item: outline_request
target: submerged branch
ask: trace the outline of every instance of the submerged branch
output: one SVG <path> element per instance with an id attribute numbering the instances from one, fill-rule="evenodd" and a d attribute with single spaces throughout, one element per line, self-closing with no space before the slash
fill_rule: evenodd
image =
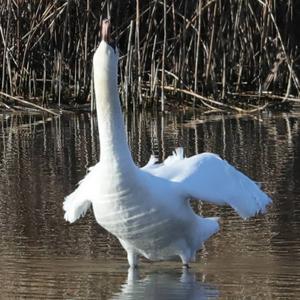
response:
<path id="1" fill-rule="evenodd" d="M 46 112 L 55 116 L 58 116 L 59 114 L 47 108 L 45 108 L 41 106 L 28 101 L 24 100 L 21 99 L 10 95 L 0 91 L 0 95 L 4 96 L 5 97 L 18 102 L 24 105 L 27 105 L 42 111 Z"/>
<path id="2" fill-rule="evenodd" d="M 286 95 L 284 96 L 273 94 L 266 92 L 261 93 L 261 95 L 258 95 L 254 93 L 249 92 L 245 92 L 243 93 L 231 93 L 232 96 L 246 97 L 249 98 L 258 98 L 259 96 L 262 98 L 264 98 L 272 100 L 272 99 L 277 100 L 282 100 L 282 102 L 288 101 L 298 103 L 300 103 L 300 98 L 290 97 L 286 97 Z"/>
<path id="3" fill-rule="evenodd" d="M 162 87 L 161 85 L 161 88 L 165 88 L 164 89 L 169 91 L 178 92 L 195 97 L 195 98 L 199 99 L 204 102 L 204 105 L 208 103 L 210 108 L 213 109 L 219 109 L 219 107 L 215 107 L 214 105 L 216 105 L 228 110 L 228 109 L 231 110 L 236 111 L 240 113 L 252 113 L 263 110 L 267 107 L 268 103 L 265 104 L 261 106 L 256 107 L 252 109 L 243 109 L 236 106 L 229 105 L 204 96 L 198 94 L 192 91 L 183 89 L 175 88 L 170 86 L 166 86 Z"/>

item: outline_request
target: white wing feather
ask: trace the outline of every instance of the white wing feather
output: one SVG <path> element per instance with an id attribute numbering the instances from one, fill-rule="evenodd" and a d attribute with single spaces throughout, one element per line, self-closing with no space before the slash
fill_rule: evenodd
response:
<path id="1" fill-rule="evenodd" d="M 75 222 L 77 219 L 85 215 L 87 211 L 90 207 L 93 199 L 97 199 L 98 197 L 99 191 L 97 187 L 99 186 L 98 181 L 98 175 L 100 167 L 100 163 L 99 163 L 89 169 L 89 173 L 85 177 L 85 178 L 80 181 L 76 190 L 66 197 L 63 204 L 63 208 L 65 212 L 64 216 L 65 220 L 71 223 Z"/>
<path id="2" fill-rule="evenodd" d="M 220 205 L 227 204 L 234 208 L 241 217 L 246 218 L 265 212 L 267 205 L 271 203 L 271 199 L 261 190 L 255 182 L 232 166 L 226 161 L 222 159 L 217 155 L 210 153 L 204 153 L 187 158 L 183 158 L 183 150 L 177 150 L 172 156 L 167 158 L 163 163 L 150 168 L 145 168 L 144 170 L 156 176 L 168 179 L 175 182 L 179 182 L 183 192 L 186 196 L 197 199 Z"/>

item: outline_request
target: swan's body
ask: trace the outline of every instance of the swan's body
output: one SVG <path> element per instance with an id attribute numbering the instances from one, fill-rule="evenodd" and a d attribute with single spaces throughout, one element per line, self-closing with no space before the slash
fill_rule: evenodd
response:
<path id="1" fill-rule="evenodd" d="M 221 205 L 227 204 L 233 207 L 242 217 L 246 218 L 265 211 L 266 206 L 271 202 L 270 198 L 250 179 L 223 160 L 215 154 L 205 153 L 188 158 L 184 158 L 182 149 L 177 149 L 175 153 L 161 164 L 156 164 L 156 160 L 152 157 L 147 165 L 140 169 L 133 162 L 127 143 L 119 100 L 117 85 L 117 72 L 118 56 L 115 51 L 106 41 L 102 41 L 99 46 L 94 56 L 94 77 L 101 151 L 101 161 L 93 167 L 74 192 L 67 197 L 64 203 L 65 217 L 69 222 L 73 222 L 83 215 L 91 204 L 97 221 L 100 225 L 117 237 L 127 253 L 130 266 L 136 266 L 138 262 L 138 256 L 142 255 L 151 260 L 168 259 L 178 255 L 185 265 L 195 258 L 196 251 L 201 248 L 204 241 L 219 230 L 217 218 L 204 218 L 194 213 L 189 203 L 190 197 Z"/>

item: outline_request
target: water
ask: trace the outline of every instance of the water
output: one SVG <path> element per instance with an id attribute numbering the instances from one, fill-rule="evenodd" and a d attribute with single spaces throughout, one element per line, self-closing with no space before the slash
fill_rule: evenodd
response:
<path id="1" fill-rule="evenodd" d="M 71 192 L 90 166 L 97 162 L 99 154 L 99 145 L 96 134 L 96 121 L 87 114 L 70 114 L 57 119 L 47 119 L 41 116 L 8 115 L 0 116 L 0 277 L 1 298 L 9 299 L 162 299 L 300 299 L 300 114 L 261 115 L 249 116 L 195 115 L 187 113 L 169 114 L 164 117 L 143 113 L 136 116 L 129 116 L 125 118 L 129 141 L 135 161 L 140 165 L 144 165 L 152 152 L 163 160 L 178 146 L 184 146 L 188 156 L 205 151 L 216 152 L 259 182 L 275 201 L 267 215 L 243 221 L 228 207 L 220 208 L 205 204 L 194 203 L 195 209 L 207 216 L 221 216 L 221 231 L 208 241 L 190 270 L 182 270 L 179 262 L 150 263 L 143 259 L 139 272 L 129 272 L 125 253 L 116 239 L 96 224 L 92 213 L 74 224 L 67 224 L 63 218 L 62 203 L 64 196 Z"/>

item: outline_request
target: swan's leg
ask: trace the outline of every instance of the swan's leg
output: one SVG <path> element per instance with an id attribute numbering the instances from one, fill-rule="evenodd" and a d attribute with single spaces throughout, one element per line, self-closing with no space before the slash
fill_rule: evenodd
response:
<path id="1" fill-rule="evenodd" d="M 183 266 L 183 267 L 188 269 L 189 267 L 190 269 L 189 263 L 191 260 L 191 255 L 182 254 L 178 255 L 180 256 Z"/>
<path id="2" fill-rule="evenodd" d="M 138 256 L 134 251 L 130 250 L 126 250 L 127 252 L 127 257 L 129 265 L 132 268 L 137 268 L 138 266 Z"/>
<path id="3" fill-rule="evenodd" d="M 137 268 L 138 266 L 138 255 L 136 251 L 134 249 L 129 243 L 119 238 L 120 243 L 127 253 L 127 257 L 128 263 L 131 268 Z"/>

